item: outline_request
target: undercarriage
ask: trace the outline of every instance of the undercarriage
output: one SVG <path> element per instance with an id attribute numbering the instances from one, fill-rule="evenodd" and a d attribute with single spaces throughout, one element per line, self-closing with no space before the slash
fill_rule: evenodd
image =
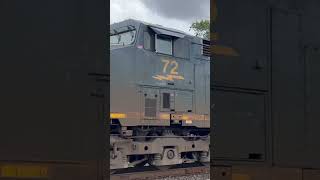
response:
<path id="1" fill-rule="evenodd" d="M 184 163 L 205 162 L 210 162 L 210 150 L 209 152 L 210 141 L 209 128 L 202 128 L 190 127 L 186 128 L 180 127 L 144 127 L 146 126 L 130 128 L 129 127 L 112 127 L 112 133 L 110 137 L 110 169 L 119 169 L 140 166 L 163 166 L 180 164 Z"/>

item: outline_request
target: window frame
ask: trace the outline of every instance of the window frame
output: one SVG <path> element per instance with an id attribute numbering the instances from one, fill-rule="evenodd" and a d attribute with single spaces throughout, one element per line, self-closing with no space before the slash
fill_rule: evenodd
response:
<path id="1" fill-rule="evenodd" d="M 151 41 L 152 38 L 149 32 L 147 31 L 143 31 L 143 48 L 147 50 L 151 50 L 152 48 L 151 49 L 152 39 Z M 148 35 L 148 42 L 146 40 L 146 38 Z M 149 46 L 147 49 L 146 44 L 148 43 L 148 47 Z"/>
<path id="2" fill-rule="evenodd" d="M 138 29 L 134 28 L 132 29 L 130 31 L 130 29 L 117 32 L 117 33 L 110 34 L 109 36 L 110 40 L 112 35 L 113 36 L 126 33 L 133 31 L 134 31 L 134 40 L 129 44 L 122 45 L 120 44 L 111 44 L 111 42 L 109 42 L 110 44 L 110 46 L 117 46 L 121 47 L 134 46 L 137 40 L 138 35 L 139 31 Z M 124 26 L 122 27 L 116 29 L 120 29 L 125 27 L 127 26 Z"/>

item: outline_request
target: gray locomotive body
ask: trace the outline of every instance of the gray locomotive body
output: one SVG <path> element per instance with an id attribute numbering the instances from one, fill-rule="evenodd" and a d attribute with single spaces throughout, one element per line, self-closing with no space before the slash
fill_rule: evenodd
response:
<path id="1" fill-rule="evenodd" d="M 210 112 L 209 108 L 210 84 L 210 62 L 208 41 L 184 33 L 180 31 L 129 19 L 125 21 L 111 25 L 110 43 L 111 47 L 110 54 L 111 65 L 110 108 L 111 130 L 110 143 L 111 169 L 124 168 L 140 164 L 167 165 L 198 161 L 207 162 L 210 158 L 209 148 L 210 140 Z"/>

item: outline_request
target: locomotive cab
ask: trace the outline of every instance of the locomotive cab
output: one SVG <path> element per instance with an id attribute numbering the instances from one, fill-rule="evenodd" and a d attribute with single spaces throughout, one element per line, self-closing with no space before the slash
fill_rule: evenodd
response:
<path id="1" fill-rule="evenodd" d="M 203 51 L 201 39 L 193 37 L 179 31 L 166 28 L 160 26 L 143 23 L 139 23 L 133 20 L 128 20 L 112 26 L 110 39 L 111 51 L 111 113 L 111 117 L 122 117 L 121 122 L 126 126 L 133 126 L 138 125 L 134 122 L 150 125 L 163 125 L 167 126 L 173 123 L 186 125 L 191 124 L 198 126 L 206 126 L 206 121 L 201 123 L 193 122 L 192 119 L 201 120 L 208 120 L 209 111 L 204 109 L 203 104 L 207 104 L 208 94 L 209 68 L 202 65 L 207 63 L 208 57 L 203 56 L 202 51 Z M 196 93 L 201 89 L 206 91 L 201 92 L 201 96 L 195 97 Z M 125 100 L 120 100 L 120 97 L 125 97 Z M 151 121 L 144 122 L 147 120 L 155 120 Z"/>

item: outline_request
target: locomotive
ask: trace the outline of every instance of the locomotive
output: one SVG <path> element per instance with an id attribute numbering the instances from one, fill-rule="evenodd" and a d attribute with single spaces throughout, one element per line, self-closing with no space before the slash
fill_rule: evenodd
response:
<path id="1" fill-rule="evenodd" d="M 210 162 L 210 49 L 210 41 L 173 29 L 132 19 L 110 25 L 110 154 L 110 169 L 118 169 L 139 166 L 164 166 L 196 162 Z"/>

